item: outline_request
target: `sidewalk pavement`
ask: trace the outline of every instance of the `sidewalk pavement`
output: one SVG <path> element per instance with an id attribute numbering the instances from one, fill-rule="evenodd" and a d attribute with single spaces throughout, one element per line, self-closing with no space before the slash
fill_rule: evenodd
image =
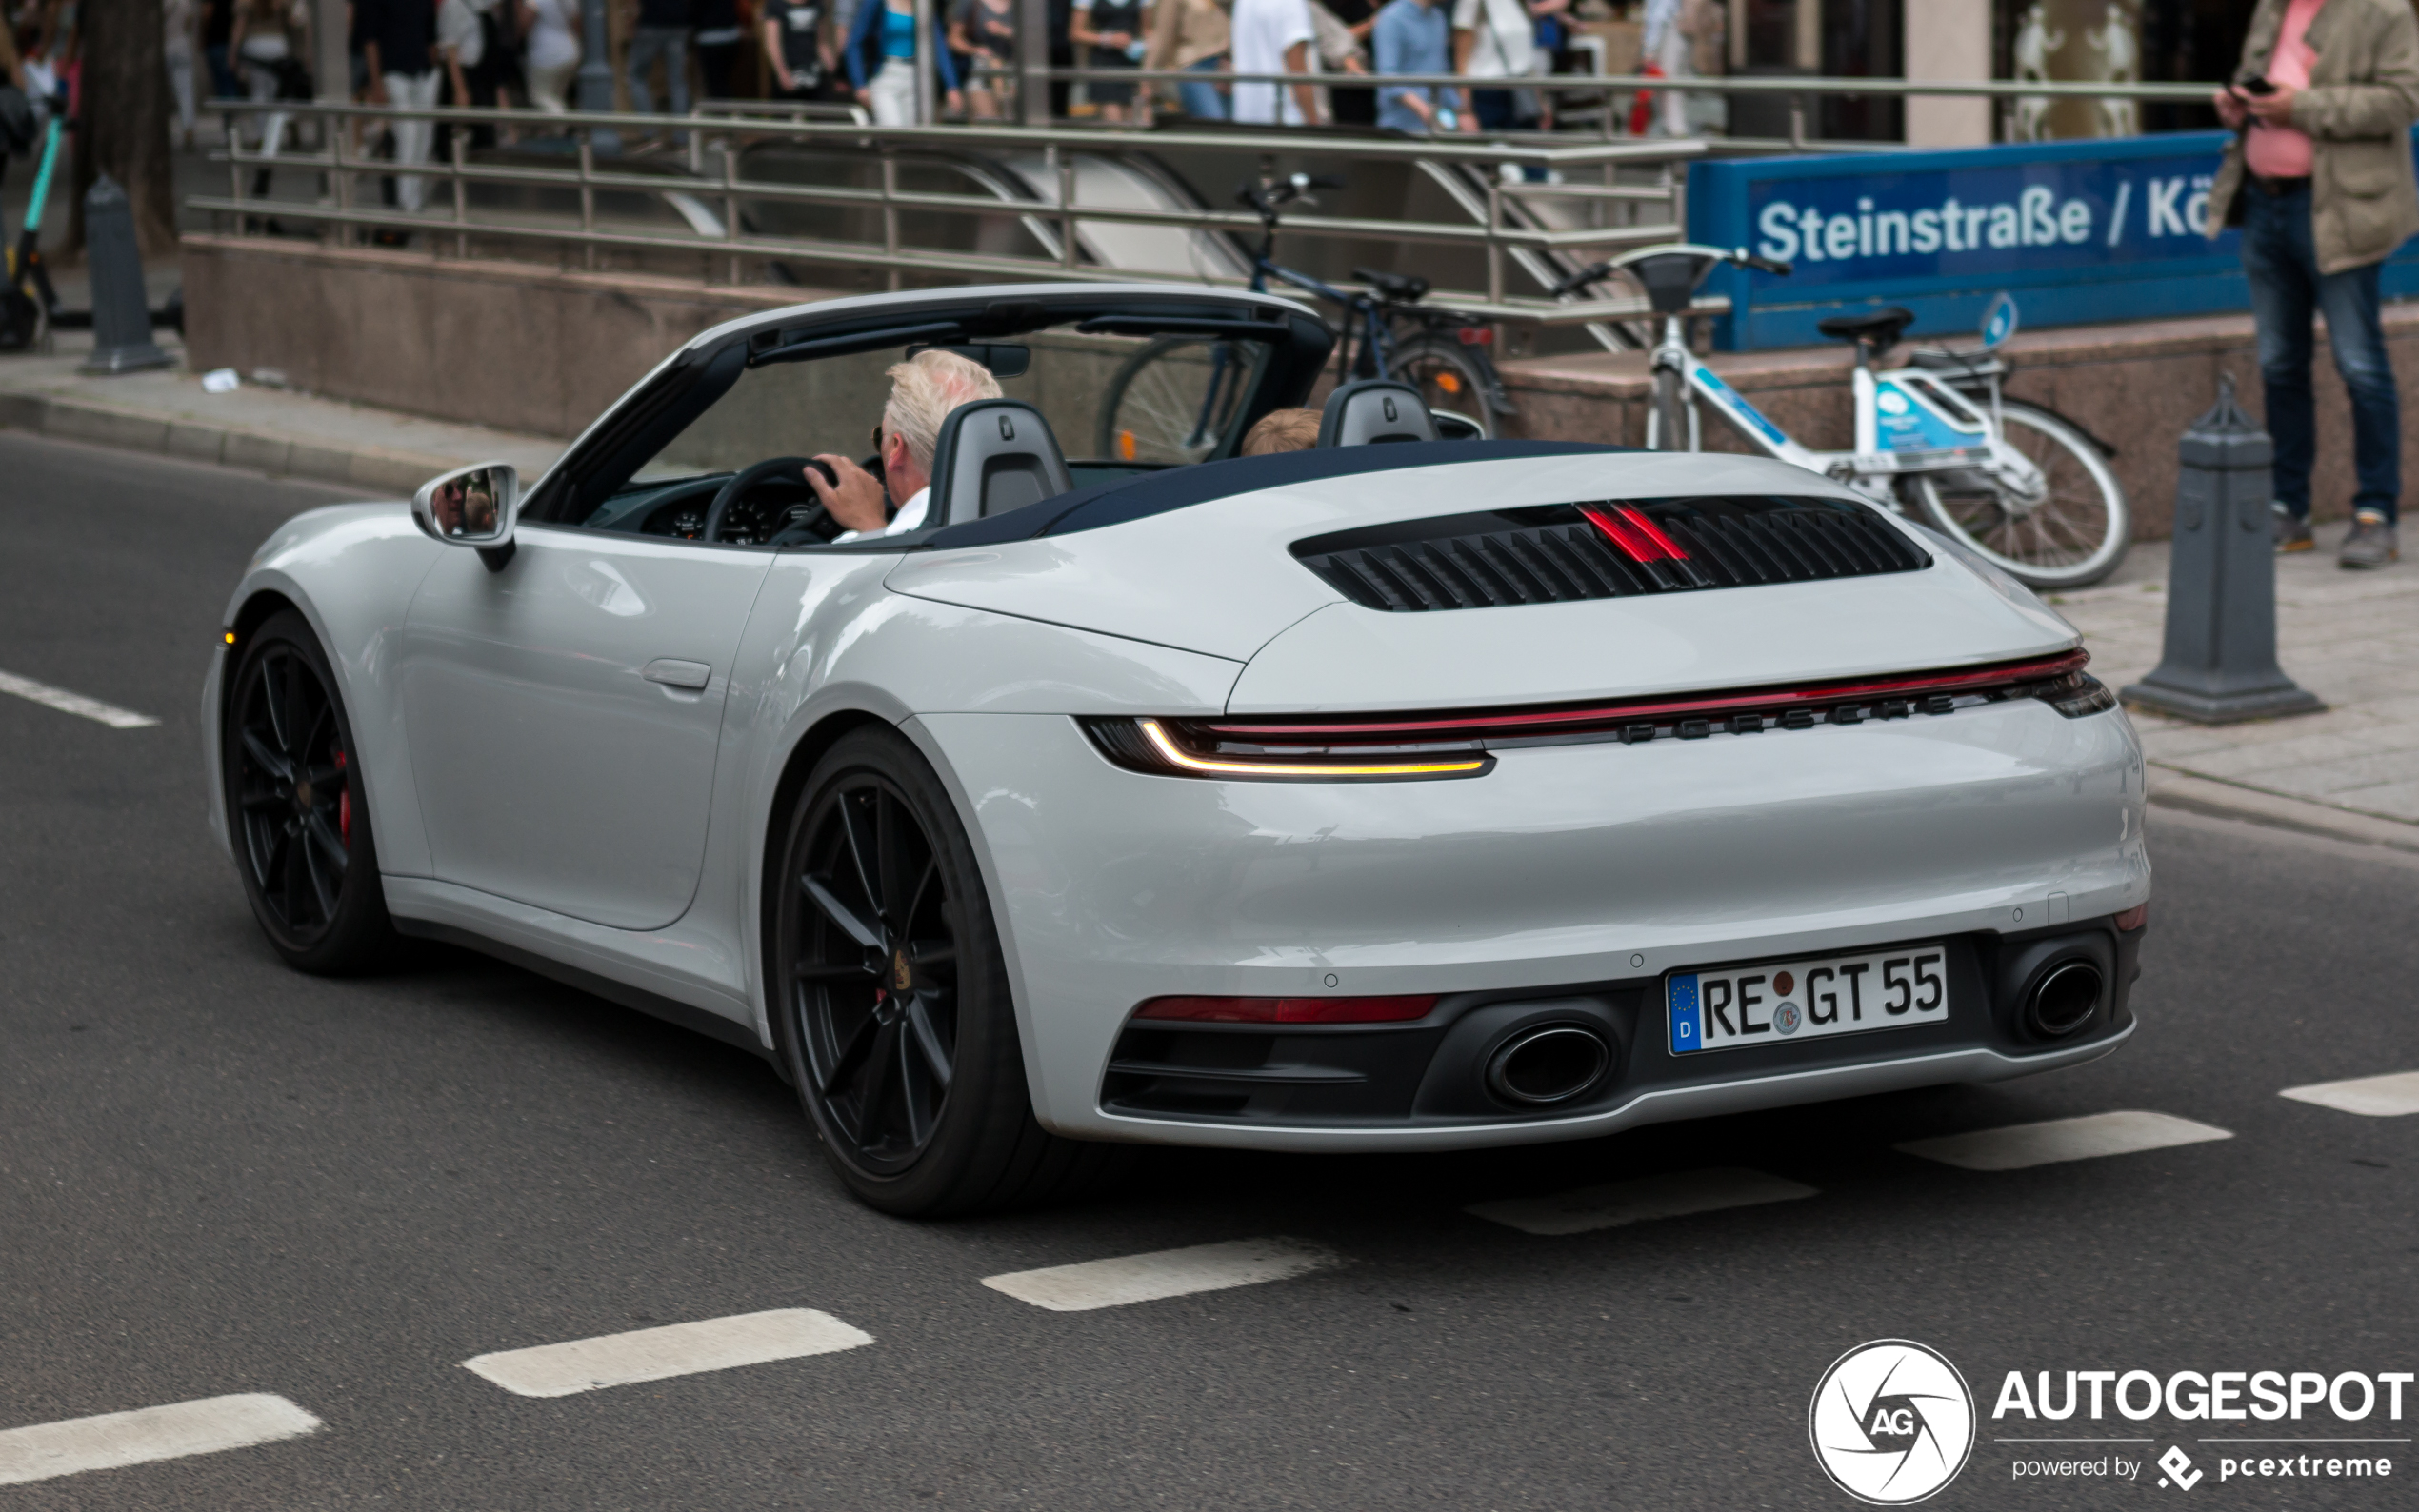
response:
<path id="1" fill-rule="evenodd" d="M 155 331 L 159 345 L 181 360 L 176 368 L 108 377 L 83 376 L 76 368 L 90 348 L 90 331 L 58 331 L 52 355 L 0 357 L 0 427 L 357 487 L 367 496 L 406 497 L 430 477 L 457 467 L 491 460 L 510 461 L 532 481 L 564 448 L 557 440 L 414 417 L 283 389 L 275 374 L 241 374 L 236 391 L 214 395 L 204 390 L 198 375 L 184 371 L 174 331 Z"/>
<path id="2" fill-rule="evenodd" d="M 2153 803 L 2419 852 L 2419 557 L 2380 572 L 2346 572 L 2334 564 L 2343 525 L 2318 526 L 2319 550 L 2277 561 L 2279 654 L 2286 670 L 2328 704 L 2323 713 L 2209 728 L 2138 711 L 2131 714 L 2150 762 Z M 369 496 L 405 497 L 431 475 L 483 460 L 507 460 L 532 480 L 561 452 L 564 441 L 422 419 L 286 390 L 246 375 L 238 391 L 210 395 L 182 368 L 108 379 L 75 372 L 90 335 L 66 331 L 54 356 L 0 358 L 0 427 L 355 487 Z M 2168 556 L 2166 543 L 2139 543 L 2111 580 L 2089 589 L 2049 596 L 2049 602 L 2084 633 L 2095 674 L 2113 688 L 2137 681 L 2158 664 L 2163 640 Z M 162 345 L 174 352 L 173 332 L 159 331 Z"/>
<path id="3" fill-rule="evenodd" d="M 2277 559 L 2276 587 L 2279 659 L 2286 672 L 2327 703 L 2321 713 L 2209 727 L 2137 710 L 2131 713 L 2152 768 L 2152 801 L 2419 851 L 2419 559 L 2378 571 L 2344 571 L 2334 552 L 2348 525 L 2317 526 L 2318 550 Z M 2161 660 L 2169 552 L 2165 542 L 2137 544 L 2114 578 L 2090 589 L 2049 596 L 2049 603 L 2084 632 L 2095 675 L 2113 688 L 2138 681 Z"/>

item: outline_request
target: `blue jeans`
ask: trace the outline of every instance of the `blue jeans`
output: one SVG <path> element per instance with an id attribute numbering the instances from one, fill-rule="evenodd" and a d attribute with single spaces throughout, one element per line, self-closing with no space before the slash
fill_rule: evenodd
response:
<path id="1" fill-rule="evenodd" d="M 2307 184 L 2285 195 L 2271 195 L 2247 180 L 2240 191 L 2247 202 L 2241 247 L 2257 328 L 2257 351 L 2265 393 L 2268 428 L 2273 442 L 2272 496 L 2297 517 L 2308 519 L 2316 440 L 2311 372 L 2314 357 L 2313 312 L 2325 315 L 2335 368 L 2349 389 L 2353 417 L 2356 509 L 2376 510 L 2390 524 L 2397 519 L 2400 478 L 2398 394 L 2379 319 L 2379 267 L 2373 264 L 2322 276 L 2318 270 L 2311 228 L 2311 196 Z"/>
<path id="2" fill-rule="evenodd" d="M 647 76 L 659 57 L 664 62 L 671 114 L 687 115 L 691 106 L 685 62 L 689 29 L 639 26 L 631 34 L 626 56 L 626 79 L 636 113 L 654 113 L 655 103 Z"/>
<path id="3" fill-rule="evenodd" d="M 1185 114 L 1195 118 L 1223 120 L 1229 118 L 1226 100 L 1213 84 L 1184 81 L 1178 84 L 1178 93 Z M 1222 72 L 1224 58 L 1213 57 L 1200 60 L 1187 67 L 1186 71 L 1211 74 Z"/>

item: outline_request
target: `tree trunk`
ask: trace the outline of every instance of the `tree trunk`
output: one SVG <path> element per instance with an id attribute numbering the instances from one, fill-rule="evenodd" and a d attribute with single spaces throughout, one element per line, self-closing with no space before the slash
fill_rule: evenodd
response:
<path id="1" fill-rule="evenodd" d="M 119 182 L 130 201 L 142 251 L 149 257 L 172 256 L 176 246 L 173 173 L 169 124 L 172 107 L 164 49 L 164 18 L 161 0 L 83 0 L 79 8 L 83 68 L 74 147 L 73 198 L 68 249 L 80 252 L 85 241 L 83 195 L 103 172 Z"/>

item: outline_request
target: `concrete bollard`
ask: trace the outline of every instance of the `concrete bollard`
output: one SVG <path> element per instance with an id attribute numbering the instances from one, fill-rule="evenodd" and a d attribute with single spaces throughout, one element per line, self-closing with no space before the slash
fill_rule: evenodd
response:
<path id="1" fill-rule="evenodd" d="M 122 188 L 105 173 L 87 191 L 85 207 L 88 267 L 90 277 L 94 348 L 79 370 L 92 374 L 114 374 L 171 366 L 174 360 L 152 341 L 150 316 L 130 204 Z"/>
<path id="2" fill-rule="evenodd" d="M 2274 559 L 2270 477 L 2271 441 L 2237 406 L 2231 375 L 2226 375 L 2216 407 L 2194 422 L 2182 440 L 2162 662 L 2143 681 L 2119 690 L 2127 705 L 2204 724 L 2221 724 L 2316 711 L 2325 706 L 2315 695 L 2296 685 L 2278 666 L 2275 649 Z"/>

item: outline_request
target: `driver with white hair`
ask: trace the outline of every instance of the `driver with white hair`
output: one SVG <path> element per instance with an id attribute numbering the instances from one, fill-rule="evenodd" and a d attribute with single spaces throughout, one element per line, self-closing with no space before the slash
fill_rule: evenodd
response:
<path id="1" fill-rule="evenodd" d="M 878 479 L 850 459 L 827 452 L 815 459 L 830 468 L 838 482 L 828 483 L 818 468 L 806 468 L 805 480 L 835 522 L 847 528 L 837 541 L 909 532 L 923 527 L 930 502 L 930 471 L 941 428 L 950 412 L 964 404 L 1004 396 L 990 370 L 956 353 L 930 348 L 887 369 L 892 388 L 882 416 L 879 448 L 884 478 Z M 890 497 L 900 501 L 894 517 L 885 510 L 886 482 Z"/>

